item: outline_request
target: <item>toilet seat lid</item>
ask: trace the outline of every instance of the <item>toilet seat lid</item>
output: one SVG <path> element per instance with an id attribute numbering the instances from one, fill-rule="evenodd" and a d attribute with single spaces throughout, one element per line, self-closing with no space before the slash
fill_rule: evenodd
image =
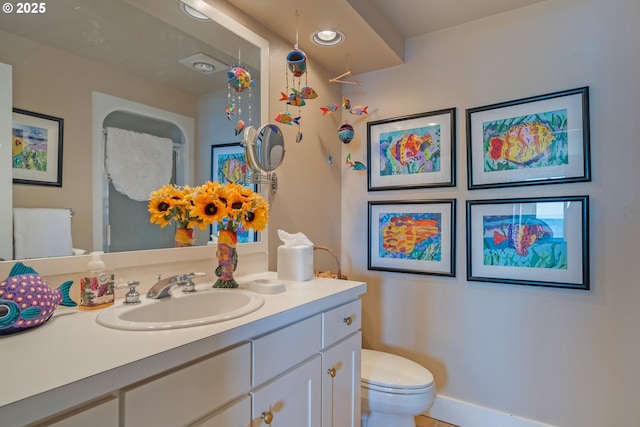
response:
<path id="1" fill-rule="evenodd" d="M 362 382 L 387 388 L 406 389 L 419 389 L 428 387 L 432 385 L 434 381 L 433 375 L 426 368 L 419 364 L 403 357 L 383 352 L 373 350 L 363 349 L 361 355 L 361 376 Z"/>

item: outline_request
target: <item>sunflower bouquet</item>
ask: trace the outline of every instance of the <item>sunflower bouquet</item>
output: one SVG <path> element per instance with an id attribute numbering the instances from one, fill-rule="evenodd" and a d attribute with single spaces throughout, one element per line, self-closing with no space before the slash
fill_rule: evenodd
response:
<path id="1" fill-rule="evenodd" d="M 148 210 L 151 216 L 149 221 L 165 228 L 173 219 L 180 228 L 193 228 L 197 226 L 202 229 L 211 224 L 218 222 L 221 230 L 236 232 L 241 227 L 261 231 L 265 228 L 268 220 L 268 204 L 261 195 L 236 183 L 221 184 L 217 181 L 213 182 L 209 181 L 198 187 L 166 185 L 151 193 L 148 205 Z"/>

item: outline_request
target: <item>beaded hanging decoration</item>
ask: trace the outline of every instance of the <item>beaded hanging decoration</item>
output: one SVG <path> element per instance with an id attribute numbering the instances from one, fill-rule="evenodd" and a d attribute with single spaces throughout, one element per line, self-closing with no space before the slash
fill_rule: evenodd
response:
<path id="1" fill-rule="evenodd" d="M 231 120 L 231 116 L 237 116 L 238 120 L 234 129 L 237 137 L 244 129 L 246 125 L 251 125 L 252 121 L 252 89 L 256 82 L 251 77 L 249 70 L 240 63 L 240 53 L 239 55 L 239 62 L 231 67 L 227 72 L 228 91 L 227 102 L 225 109 L 228 120 Z M 247 95 L 247 106 L 248 114 L 247 121 L 243 120 L 242 99 L 242 94 L 246 91 Z"/>

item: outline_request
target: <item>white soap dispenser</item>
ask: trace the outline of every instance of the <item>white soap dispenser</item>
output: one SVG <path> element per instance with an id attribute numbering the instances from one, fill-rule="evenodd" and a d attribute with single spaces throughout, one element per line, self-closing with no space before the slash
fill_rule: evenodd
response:
<path id="1" fill-rule="evenodd" d="M 91 259 L 87 266 L 87 273 L 81 278 L 80 285 L 80 298 L 79 309 L 84 310 L 91 310 L 106 307 L 114 303 L 114 276 L 113 272 L 107 270 L 104 262 L 101 258 L 103 251 L 91 252 Z"/>

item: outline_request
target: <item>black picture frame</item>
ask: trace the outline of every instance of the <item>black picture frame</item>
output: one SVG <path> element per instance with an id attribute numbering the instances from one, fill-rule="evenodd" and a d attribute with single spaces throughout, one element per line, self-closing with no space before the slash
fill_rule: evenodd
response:
<path id="1" fill-rule="evenodd" d="M 589 87 L 583 87 L 528 98 L 467 109 L 466 114 L 468 177 L 468 190 L 488 188 L 582 182 L 591 181 L 589 103 Z"/>
<path id="2" fill-rule="evenodd" d="M 452 187 L 456 185 L 456 107 L 393 118 L 367 122 L 367 159 L 368 191 L 438 187 Z"/>
<path id="3" fill-rule="evenodd" d="M 12 123 L 12 168 L 13 184 L 19 184 L 36 185 L 62 187 L 63 147 L 63 140 L 64 120 L 61 118 L 16 108 L 13 108 Z"/>
<path id="4" fill-rule="evenodd" d="M 456 199 L 451 199 L 434 200 L 369 201 L 368 206 L 368 269 L 395 272 L 455 277 L 456 211 Z"/>
<path id="5" fill-rule="evenodd" d="M 589 195 L 488 200 L 468 200 L 466 206 L 467 248 L 467 281 L 494 282 L 521 285 L 568 288 L 583 290 L 590 290 L 589 257 Z"/>

